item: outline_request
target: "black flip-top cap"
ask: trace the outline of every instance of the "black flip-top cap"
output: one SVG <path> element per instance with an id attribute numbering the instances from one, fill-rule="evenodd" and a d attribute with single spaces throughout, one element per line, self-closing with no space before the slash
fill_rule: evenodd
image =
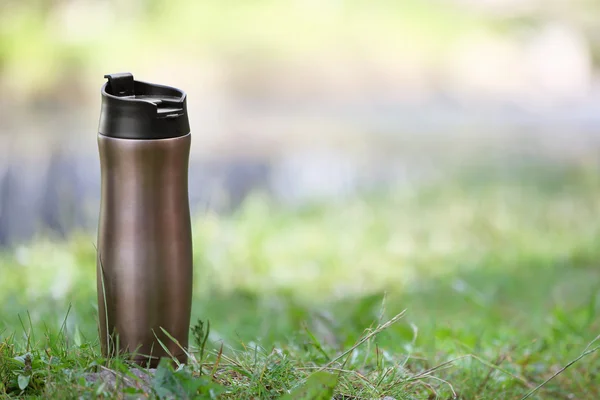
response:
<path id="1" fill-rule="evenodd" d="M 99 127 L 99 133 L 110 137 L 130 139 L 160 139 L 184 136 L 190 132 L 186 103 L 186 92 L 171 87 L 143 82 L 135 80 L 130 72 L 104 75 L 109 81 L 102 86 L 102 103 Z"/>

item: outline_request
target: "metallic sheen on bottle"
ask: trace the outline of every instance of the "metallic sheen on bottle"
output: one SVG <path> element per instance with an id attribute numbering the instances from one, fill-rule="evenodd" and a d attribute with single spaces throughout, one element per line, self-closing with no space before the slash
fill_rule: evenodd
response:
<path id="1" fill-rule="evenodd" d="M 101 172 L 101 202 L 98 232 L 97 279 L 100 341 L 103 355 L 109 357 L 118 353 L 127 355 L 135 362 L 144 365 L 156 366 L 161 358 L 174 356 L 181 362 L 187 361 L 183 348 L 188 346 L 193 280 L 191 227 L 188 194 L 188 166 L 191 137 L 186 106 L 186 94 L 178 89 L 135 81 L 130 73 L 107 75 L 108 81 L 102 88 L 102 107 L 98 138 Z"/>

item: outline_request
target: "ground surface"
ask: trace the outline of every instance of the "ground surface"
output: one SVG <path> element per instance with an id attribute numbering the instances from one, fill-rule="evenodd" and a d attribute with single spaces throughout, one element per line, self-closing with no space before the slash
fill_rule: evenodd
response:
<path id="1" fill-rule="evenodd" d="M 593 340 L 599 334 L 600 180 L 594 169 L 556 167 L 507 173 L 479 172 L 452 182 L 329 204 L 284 211 L 255 196 L 233 216 L 200 215 L 194 227 L 196 280 L 193 313 L 193 357 L 188 365 L 175 371 L 165 364 L 150 372 L 134 369 L 121 360 L 106 361 L 100 357 L 96 326 L 94 239 L 86 234 L 58 244 L 43 239 L 0 255 L 0 396 L 51 398 L 124 398 L 146 396 L 166 398 L 244 398 L 403 399 L 520 399 L 558 372 L 557 376 L 528 398 L 545 399 L 600 399 L 600 354 Z M 561 373 L 561 368 L 584 353 L 582 358 Z"/>

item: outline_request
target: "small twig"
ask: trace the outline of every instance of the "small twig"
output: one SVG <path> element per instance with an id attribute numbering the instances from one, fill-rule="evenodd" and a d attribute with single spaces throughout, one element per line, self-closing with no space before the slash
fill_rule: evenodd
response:
<path id="1" fill-rule="evenodd" d="M 600 346 L 595 347 L 591 349 L 589 349 L 591 345 L 595 342 L 600 339 L 600 335 L 599 335 L 591 341 L 586 347 L 582 353 L 576 358 L 567 364 L 554 374 L 539 385 L 533 389 L 520 399 L 524 400 L 530 397 L 557 376 L 586 356 L 600 350 Z"/>

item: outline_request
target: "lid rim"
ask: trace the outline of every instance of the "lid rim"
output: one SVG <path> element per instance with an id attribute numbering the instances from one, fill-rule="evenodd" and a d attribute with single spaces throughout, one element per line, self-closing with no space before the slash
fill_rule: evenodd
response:
<path id="1" fill-rule="evenodd" d="M 180 89 L 174 87 L 163 85 L 150 83 L 145 81 L 134 80 L 134 83 L 137 83 L 153 87 L 160 89 L 167 89 L 178 92 L 180 96 L 176 98 L 178 102 L 184 102 L 187 96 L 186 92 Z M 107 92 L 106 89 L 109 84 L 108 81 L 102 85 L 101 90 L 102 95 L 116 100 L 131 101 L 143 101 L 144 99 L 137 98 L 133 98 L 126 96 L 118 96 Z M 134 96 L 138 96 L 135 93 L 134 91 Z M 151 96 L 147 94 L 143 94 L 143 95 Z M 172 98 L 168 100 L 176 100 Z M 160 98 L 160 95 L 155 97 Z"/>
<path id="2" fill-rule="evenodd" d="M 102 104 L 98 132 L 104 136 L 128 139 L 162 139 L 183 136 L 190 133 L 189 123 L 187 111 L 187 95 L 185 91 L 174 87 L 142 81 L 134 80 L 132 75 L 128 73 L 105 75 L 110 80 L 104 83 L 101 88 Z M 123 95 L 119 96 L 109 92 L 111 85 Z M 137 99 L 137 95 L 145 97 Z"/>

